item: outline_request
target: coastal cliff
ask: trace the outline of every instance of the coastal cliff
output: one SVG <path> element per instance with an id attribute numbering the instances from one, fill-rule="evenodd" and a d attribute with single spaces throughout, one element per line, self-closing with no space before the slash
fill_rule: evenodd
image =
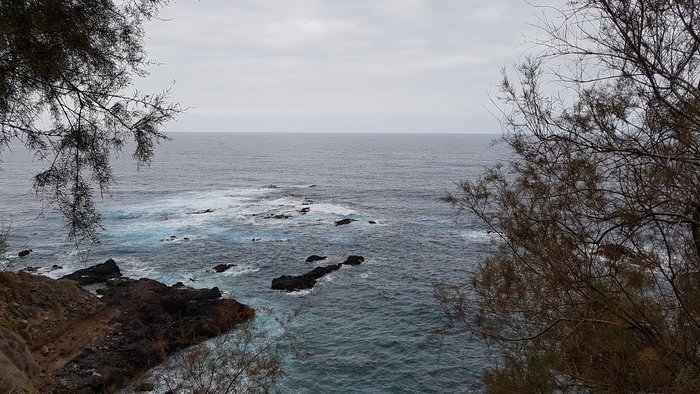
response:
<path id="1" fill-rule="evenodd" d="M 137 280 L 120 277 L 109 280 L 101 291 L 101 298 L 82 288 L 74 279 L 54 279 L 22 272 L 0 272 L 0 387 L 4 392 L 17 393 L 88 393 L 112 391 L 125 386 L 136 376 L 152 367 L 174 352 L 220 334 L 253 317 L 255 313 L 253 309 L 232 299 L 221 298 L 219 289 L 193 289 L 180 284 L 169 286 L 150 279 Z"/>

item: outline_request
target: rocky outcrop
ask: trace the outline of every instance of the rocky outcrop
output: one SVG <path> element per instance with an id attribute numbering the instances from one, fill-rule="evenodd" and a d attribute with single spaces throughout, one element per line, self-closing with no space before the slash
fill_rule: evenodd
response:
<path id="1" fill-rule="evenodd" d="M 252 309 L 232 299 L 222 299 L 218 288 L 206 289 L 197 289 L 181 286 L 169 286 L 151 279 L 120 279 L 109 282 L 102 299 L 107 309 L 119 311 L 112 320 L 116 325 L 97 346 L 100 351 L 85 351 L 66 365 L 58 374 L 65 388 L 70 391 L 80 387 L 88 387 L 95 392 L 110 391 L 124 381 L 153 366 L 175 351 L 228 331 L 234 326 L 255 316 Z"/>
<path id="2" fill-rule="evenodd" d="M 63 276 L 62 279 L 67 279 L 75 281 L 82 286 L 99 283 L 106 283 L 109 279 L 122 277 L 121 272 L 115 261 L 113 259 L 109 259 L 105 262 L 88 268 L 82 269 L 70 274 Z"/>
<path id="3" fill-rule="evenodd" d="M 30 249 L 26 249 L 28 250 L 23 250 L 18 253 L 18 257 L 24 257 L 30 255 L 33 251 Z"/>
<path id="4" fill-rule="evenodd" d="M 13 329 L 10 333 L 0 332 L 0 378 L 7 371 L 21 371 L 14 383 L 20 383 L 31 392 L 73 393 L 114 392 L 130 379 L 146 371 L 174 352 L 225 332 L 254 316 L 254 310 L 232 299 L 222 299 L 220 289 L 194 289 L 179 283 L 170 287 L 154 280 L 144 279 L 135 280 L 122 277 L 108 280 L 101 299 L 77 286 L 75 282 L 61 279 L 57 280 L 24 273 L 0 273 L 0 326 Z M 3 346 L 4 341 L 19 350 L 9 354 Z M 12 359 L 12 368 L 3 368 L 3 360 Z M 21 339 L 32 355 L 28 356 L 17 338 Z"/>
<path id="5" fill-rule="evenodd" d="M 317 280 L 331 272 L 338 270 L 344 265 L 359 265 L 364 261 L 364 257 L 360 256 L 350 256 L 342 263 L 325 266 L 317 267 L 312 270 L 302 275 L 294 276 L 283 275 L 272 280 L 271 288 L 277 290 L 284 290 L 290 292 L 314 288 Z"/>
<path id="6" fill-rule="evenodd" d="M 312 255 L 306 258 L 305 262 L 309 263 L 312 262 L 321 261 L 327 259 L 327 256 Z"/>
<path id="7" fill-rule="evenodd" d="M 309 289 L 313 288 L 316 283 L 316 280 L 331 272 L 335 271 L 341 268 L 342 264 L 340 264 L 318 267 L 311 271 L 299 276 L 291 276 L 283 275 L 272 280 L 271 289 L 284 290 L 289 292 Z"/>

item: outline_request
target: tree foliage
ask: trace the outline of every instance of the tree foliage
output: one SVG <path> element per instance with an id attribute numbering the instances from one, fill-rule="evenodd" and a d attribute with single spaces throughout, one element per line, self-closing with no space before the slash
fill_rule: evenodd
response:
<path id="1" fill-rule="evenodd" d="M 630 0 L 575 0 L 542 22 L 546 38 L 537 42 L 544 51 L 518 67 L 516 80 L 505 76 L 501 86 L 505 131 L 503 139 L 512 148 L 513 157 L 507 165 L 489 169 L 479 180 L 462 184 L 459 192 L 446 198 L 490 225 L 501 237 L 474 271 L 470 284 L 436 286 L 436 294 L 454 325 L 464 326 L 502 347 L 503 363 L 485 373 L 484 380 L 491 392 L 652 392 L 690 392 L 700 388 L 700 2 L 695 0 L 650 1 Z"/>
<path id="2" fill-rule="evenodd" d="M 178 106 L 167 102 L 167 91 L 154 95 L 131 91 L 132 76 L 144 76 L 147 62 L 143 45 L 143 22 L 155 17 L 158 9 L 167 0 L 0 0 L 0 149 L 7 148 L 12 140 L 18 140 L 37 157 L 45 162 L 47 168 L 35 176 L 34 182 L 38 195 L 66 216 L 69 236 L 73 239 L 95 241 L 100 218 L 93 201 L 94 188 L 106 194 L 113 177 L 109 159 L 121 150 L 131 138 L 135 144 L 134 159 L 140 164 L 148 164 L 152 157 L 155 144 L 166 137 L 158 129 L 179 111 Z"/>

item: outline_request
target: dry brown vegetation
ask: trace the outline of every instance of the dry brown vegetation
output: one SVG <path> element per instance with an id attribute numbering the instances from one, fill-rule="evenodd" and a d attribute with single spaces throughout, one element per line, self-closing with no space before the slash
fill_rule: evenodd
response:
<path id="1" fill-rule="evenodd" d="M 490 169 L 478 181 L 465 183 L 449 200 L 501 234 L 474 272 L 470 283 L 438 286 L 435 291 L 454 327 L 467 328 L 499 347 L 503 358 L 501 365 L 484 373 L 489 392 L 697 392 L 700 388 L 700 153 L 700 1 L 576 0 L 542 20 L 543 39 L 537 42 L 544 53 L 526 60 L 519 68 L 516 79 L 505 77 L 501 86 L 505 133 L 503 139 L 515 153 L 509 164 Z"/>

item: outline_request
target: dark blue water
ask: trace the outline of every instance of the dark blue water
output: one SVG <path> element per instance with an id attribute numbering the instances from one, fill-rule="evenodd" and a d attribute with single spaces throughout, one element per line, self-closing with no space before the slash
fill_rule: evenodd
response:
<path id="1" fill-rule="evenodd" d="M 451 334 L 440 347 L 426 343 L 431 331 L 446 323 L 431 292 L 434 283 L 463 281 L 488 239 L 484 228 L 464 217 L 457 216 L 453 207 L 439 201 L 446 191 L 455 191 L 457 181 L 474 178 L 488 165 L 507 156 L 504 146 L 491 147 L 492 135 L 369 134 L 234 134 L 178 133 L 157 149 L 157 156 L 151 167 L 137 172 L 127 153 L 114 163 L 117 182 L 109 196 L 99 204 L 104 223 L 101 246 L 76 248 L 66 240 L 61 218 L 48 208 L 42 211 L 31 188 L 31 172 L 40 167 L 18 146 L 4 153 L 0 178 L 0 220 L 11 227 L 11 252 L 2 259 L 14 267 L 62 265 L 64 269 L 47 274 L 54 277 L 114 257 L 126 276 L 155 278 L 171 285 L 179 280 L 196 287 L 218 286 L 227 294 L 253 306 L 271 307 L 282 314 L 302 305 L 303 311 L 293 325 L 303 336 L 302 353 L 286 364 L 287 376 L 279 385 L 280 392 L 317 393 L 424 393 L 481 391 L 480 376 L 488 359 L 483 345 L 467 335 Z M 293 294 L 270 290 L 271 279 L 282 274 L 302 274 L 315 266 L 303 261 L 312 253 L 330 257 L 319 265 L 341 262 L 349 255 L 360 254 L 366 258 L 364 265 L 344 268 L 321 279 L 314 290 Z M 237 263 L 234 269 L 219 274 L 206 271 L 218 263 Z M 345 226 L 335 226 L 334 221 L 348 217 L 357 221 Z M 20 260 L 17 251 L 31 247 L 35 253 Z M 265 219 L 275 215 L 290 215 L 288 219 Z M 305 215 L 298 212 L 304 207 L 311 208 Z M 190 214 L 202 210 L 214 210 L 204 214 Z"/>

